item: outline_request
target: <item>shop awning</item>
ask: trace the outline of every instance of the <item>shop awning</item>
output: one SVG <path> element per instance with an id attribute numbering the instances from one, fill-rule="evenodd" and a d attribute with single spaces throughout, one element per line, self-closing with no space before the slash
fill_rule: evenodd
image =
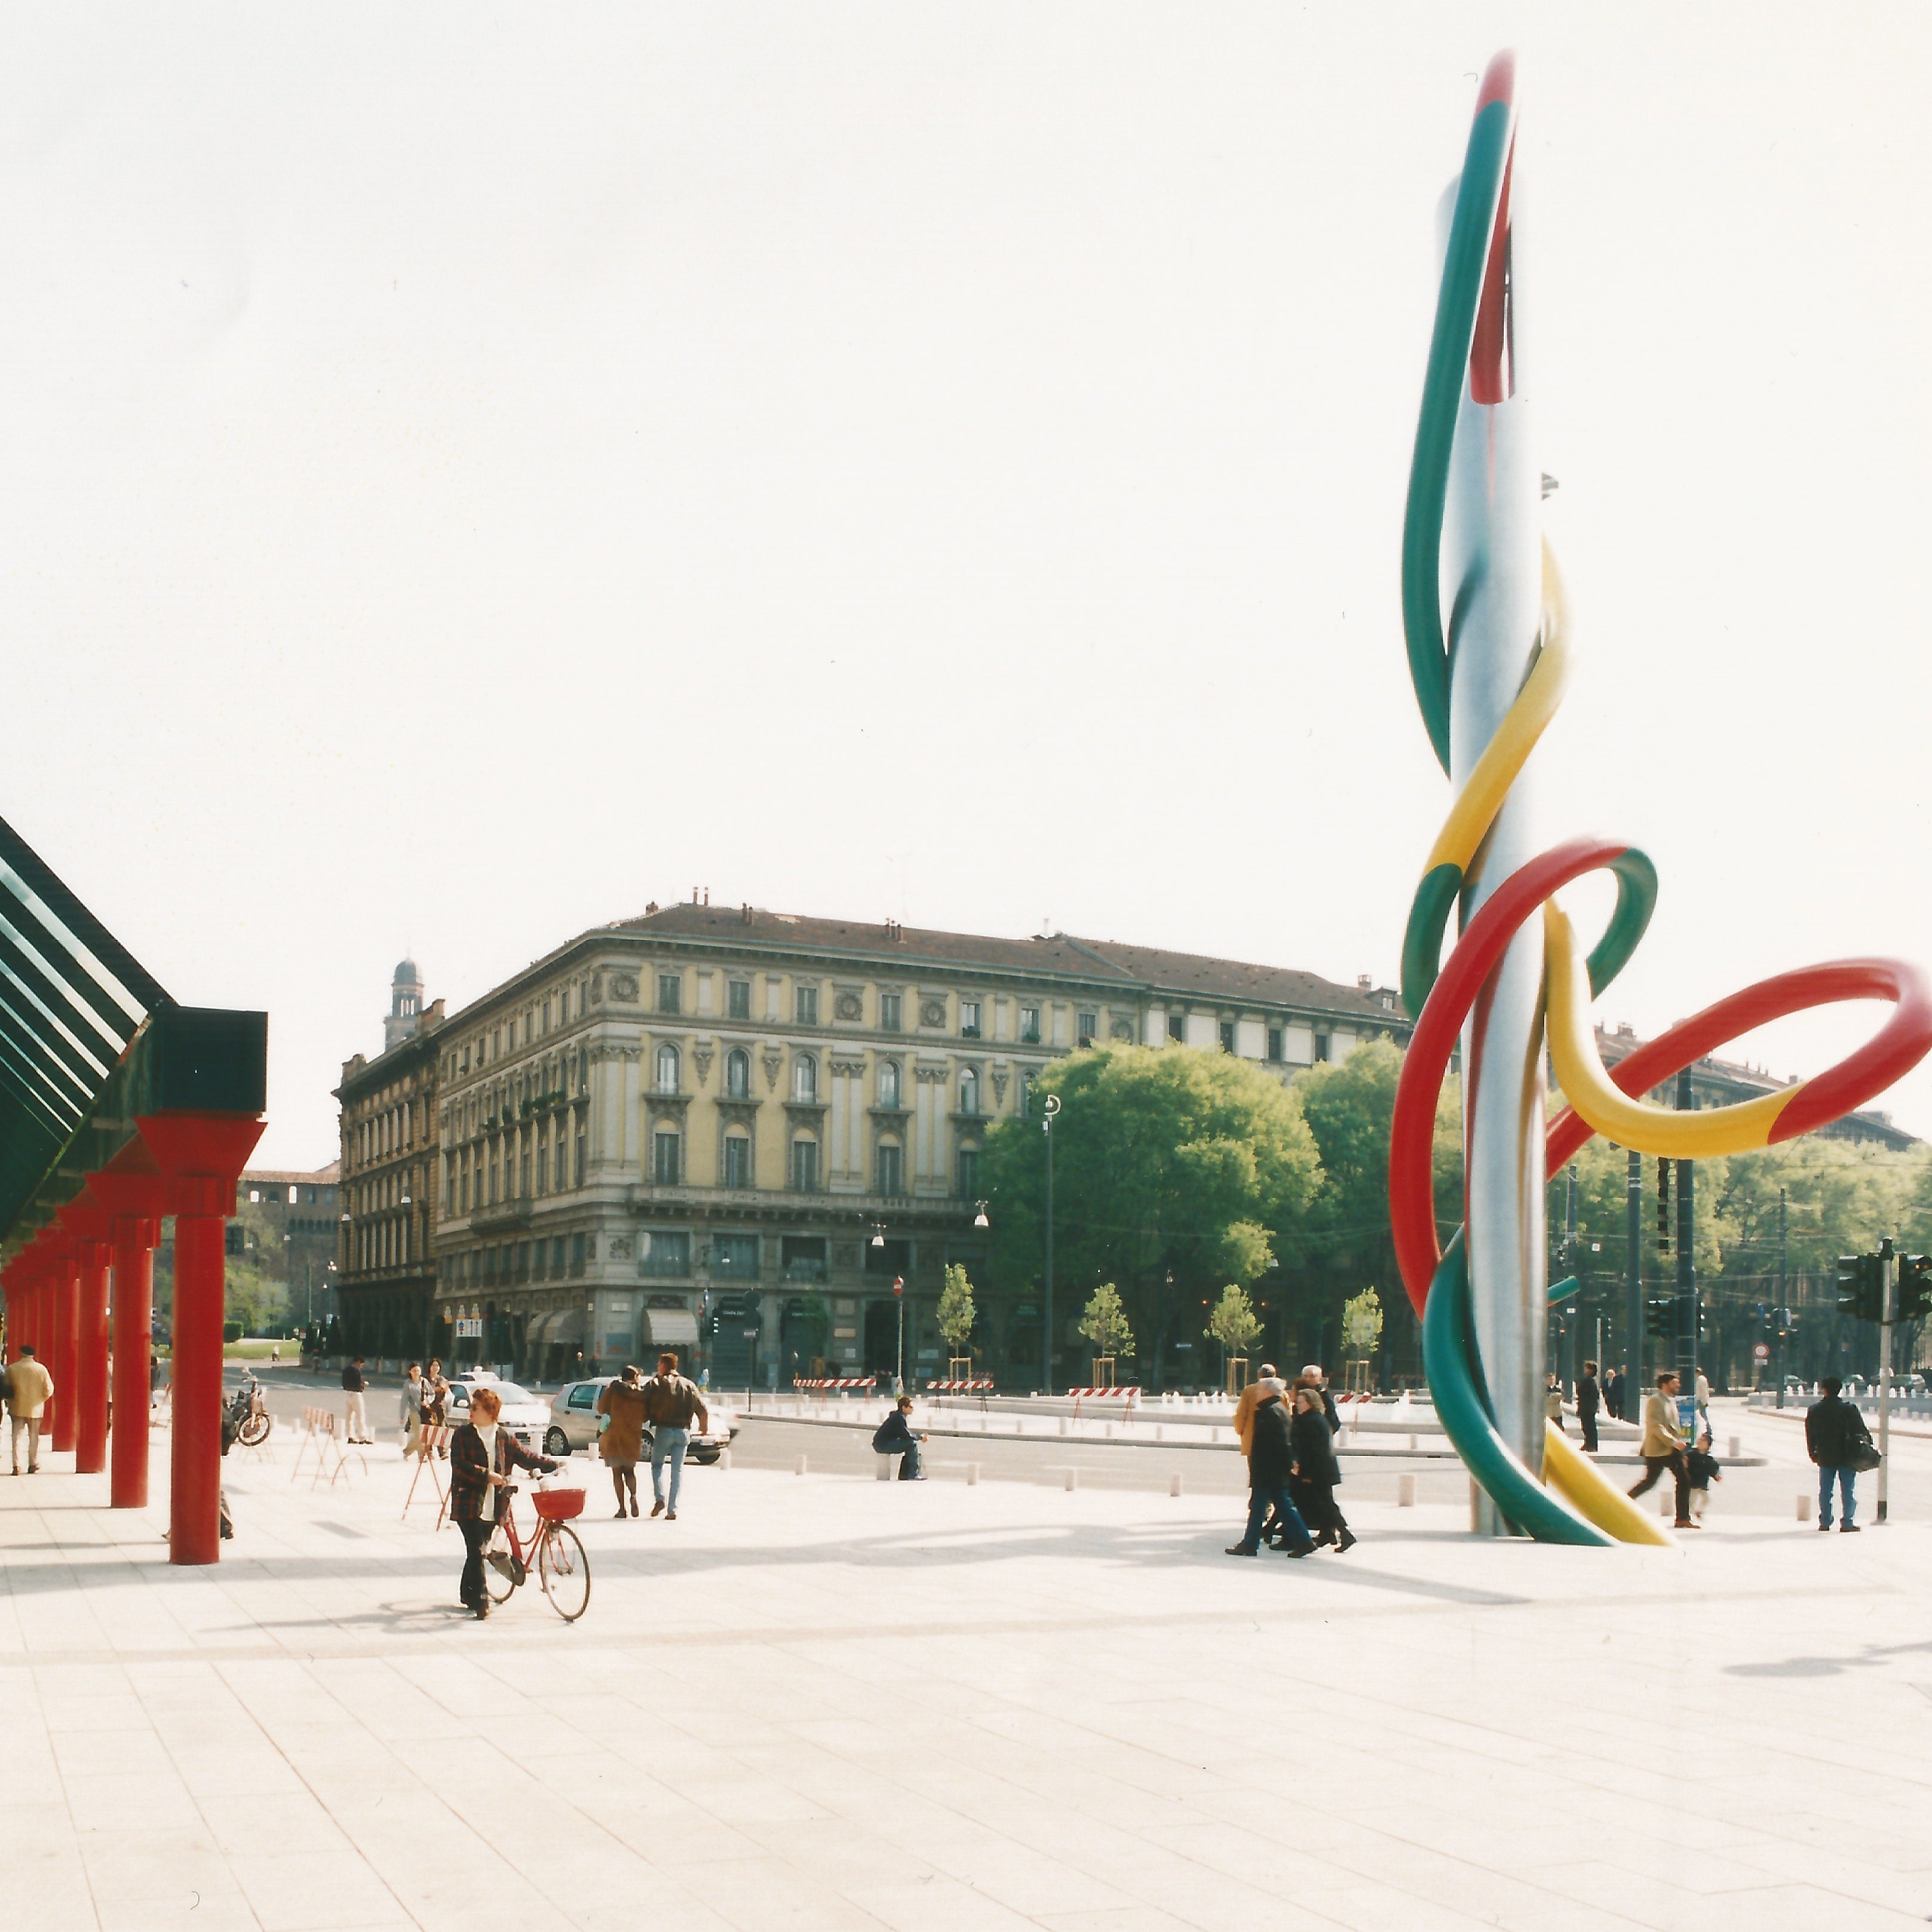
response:
<path id="1" fill-rule="evenodd" d="M 584 1342 L 585 1330 L 585 1311 L 580 1306 L 552 1312 L 545 1319 L 543 1340 L 545 1345 L 580 1345 Z"/>
<path id="2" fill-rule="evenodd" d="M 696 1345 L 699 1336 L 696 1316 L 688 1310 L 650 1309 L 646 1311 L 646 1341 L 654 1347 Z"/>

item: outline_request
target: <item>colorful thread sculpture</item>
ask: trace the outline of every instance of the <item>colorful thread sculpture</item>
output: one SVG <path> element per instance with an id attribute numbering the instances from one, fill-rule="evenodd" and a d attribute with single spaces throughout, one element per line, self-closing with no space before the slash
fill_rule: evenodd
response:
<path id="1" fill-rule="evenodd" d="M 1514 58 L 1500 54 L 1484 76 L 1454 204 L 1412 470 L 1403 544 L 1403 614 L 1412 684 L 1432 746 L 1460 788 L 1414 897 L 1402 951 L 1403 998 L 1418 1020 L 1397 1091 L 1390 1158 L 1390 1213 L 1399 1268 L 1423 1325 L 1425 1364 L 1438 1417 L 1499 1520 L 1542 1540 L 1581 1544 L 1672 1540 L 1547 1424 L 1503 1426 L 1491 1390 L 1531 1381 L 1541 1342 L 1518 1322 L 1511 1343 L 1510 1294 L 1489 1304 L 1490 1329 L 1505 1339 L 1486 1360 L 1472 1271 L 1516 1269 L 1539 1313 L 1544 1300 L 1540 1185 L 1597 1132 L 1642 1154 L 1694 1160 L 1760 1148 L 1824 1126 L 1870 1100 L 1932 1049 L 1932 991 L 1917 968 L 1883 958 L 1844 960 L 1776 976 L 1718 1001 L 1606 1070 L 1597 1049 L 1588 1008 L 1636 951 L 1654 907 L 1658 877 L 1646 856 L 1622 842 L 1580 838 L 1538 854 L 1522 840 L 1520 812 L 1505 840 L 1498 831 L 1526 761 L 1560 704 L 1570 664 L 1564 601 L 1554 562 L 1510 488 L 1510 466 L 1524 462 L 1521 423 L 1504 419 L 1515 389 L 1509 202 L 1515 126 Z M 1894 1011 L 1875 1037 L 1822 1076 L 1749 1102 L 1688 1113 L 1666 1110 L 1636 1098 L 1721 1045 L 1772 1020 L 1827 1003 L 1870 998 L 1892 1001 Z M 1471 1258 L 1466 1222 L 1444 1250 L 1438 1240 L 1431 1179 L 1434 1118 L 1450 1058 L 1466 1022 L 1465 1105 L 1472 1200 L 1480 1158 L 1514 1186 L 1514 1229 Z M 1540 1124 L 1543 1012 L 1550 1060 L 1568 1107 L 1547 1128 L 1540 1174 L 1510 1146 L 1484 1148 L 1483 1083 L 1502 1093 L 1512 1131 Z M 1605 933 L 1586 957 L 1553 894 L 1599 868 L 1615 874 L 1617 902 Z M 1540 575 L 1540 622 L 1510 628 L 1491 580 L 1526 580 L 1526 548 L 1532 544 Z M 1454 511 L 1461 553 L 1447 638 L 1442 616 L 1445 525 Z M 1492 730 L 1478 731 L 1485 670 L 1506 700 Z M 1445 963 L 1438 964 L 1450 913 L 1460 901 L 1465 924 Z M 1530 1018 L 1513 1034 L 1503 1022 L 1510 998 Z M 1510 960 L 1529 962 L 1532 976 L 1506 986 Z"/>

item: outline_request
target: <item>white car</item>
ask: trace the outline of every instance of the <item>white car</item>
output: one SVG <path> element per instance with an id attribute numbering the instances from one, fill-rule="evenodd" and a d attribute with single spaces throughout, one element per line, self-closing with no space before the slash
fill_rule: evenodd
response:
<path id="1" fill-rule="evenodd" d="M 565 1384 L 552 1399 L 548 1408 L 548 1428 L 544 1438 L 545 1453 L 554 1456 L 564 1456 L 579 1449 L 595 1450 L 602 1420 L 595 1407 L 599 1390 L 614 1377 L 597 1377 Z M 688 1460 L 703 1465 L 715 1462 L 738 1432 L 739 1424 L 735 1412 L 722 1401 L 706 1400 L 708 1428 L 692 1432 L 687 1450 Z M 644 1432 L 646 1453 L 650 1447 L 650 1431 Z"/>
<path id="2" fill-rule="evenodd" d="M 445 1419 L 452 1427 L 472 1422 L 471 1399 L 476 1388 L 488 1386 L 499 1396 L 502 1406 L 499 1422 L 525 1450 L 536 1455 L 545 1453 L 542 1446 L 550 1410 L 544 1400 L 518 1385 L 485 1372 L 463 1376 L 451 1382 Z"/>

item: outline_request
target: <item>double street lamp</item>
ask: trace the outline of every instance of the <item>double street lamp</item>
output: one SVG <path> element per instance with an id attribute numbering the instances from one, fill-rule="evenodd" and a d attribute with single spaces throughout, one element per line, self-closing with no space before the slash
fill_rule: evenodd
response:
<path id="1" fill-rule="evenodd" d="M 1053 1125 L 1062 1104 L 1058 1095 L 1048 1093 L 1042 1104 L 1042 1132 L 1046 1138 L 1046 1242 L 1043 1274 L 1042 1354 L 1042 1389 L 1050 1396 L 1054 1387 L 1053 1367 L 1054 1342 L 1053 1299 L 1054 1241 Z"/>

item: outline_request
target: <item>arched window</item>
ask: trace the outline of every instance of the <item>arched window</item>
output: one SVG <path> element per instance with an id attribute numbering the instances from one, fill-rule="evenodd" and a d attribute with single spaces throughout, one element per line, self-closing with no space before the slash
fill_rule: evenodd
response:
<path id="1" fill-rule="evenodd" d="M 878 1104 L 881 1108 L 896 1108 L 900 1105 L 900 1069 L 898 1062 L 889 1060 L 880 1063 L 878 1076 Z"/>
<path id="2" fill-rule="evenodd" d="M 818 1092 L 816 1059 L 808 1054 L 800 1054 L 795 1059 L 794 1068 L 794 1090 L 795 1100 L 803 1102 L 816 1102 Z"/>
<path id="3" fill-rule="evenodd" d="M 728 1056 L 726 1070 L 726 1090 L 728 1097 L 740 1099 L 748 1097 L 750 1091 L 751 1064 L 748 1054 L 742 1048 L 734 1048 Z"/>
<path id="4" fill-rule="evenodd" d="M 664 1042 L 658 1048 L 656 1056 L 656 1089 L 659 1093 L 670 1094 L 678 1091 L 680 1080 L 680 1057 L 676 1046 Z"/>
<path id="5" fill-rule="evenodd" d="M 980 1082 L 976 1070 L 968 1066 L 962 1070 L 959 1080 L 959 1111 L 963 1114 L 976 1115 L 980 1112 Z"/>

